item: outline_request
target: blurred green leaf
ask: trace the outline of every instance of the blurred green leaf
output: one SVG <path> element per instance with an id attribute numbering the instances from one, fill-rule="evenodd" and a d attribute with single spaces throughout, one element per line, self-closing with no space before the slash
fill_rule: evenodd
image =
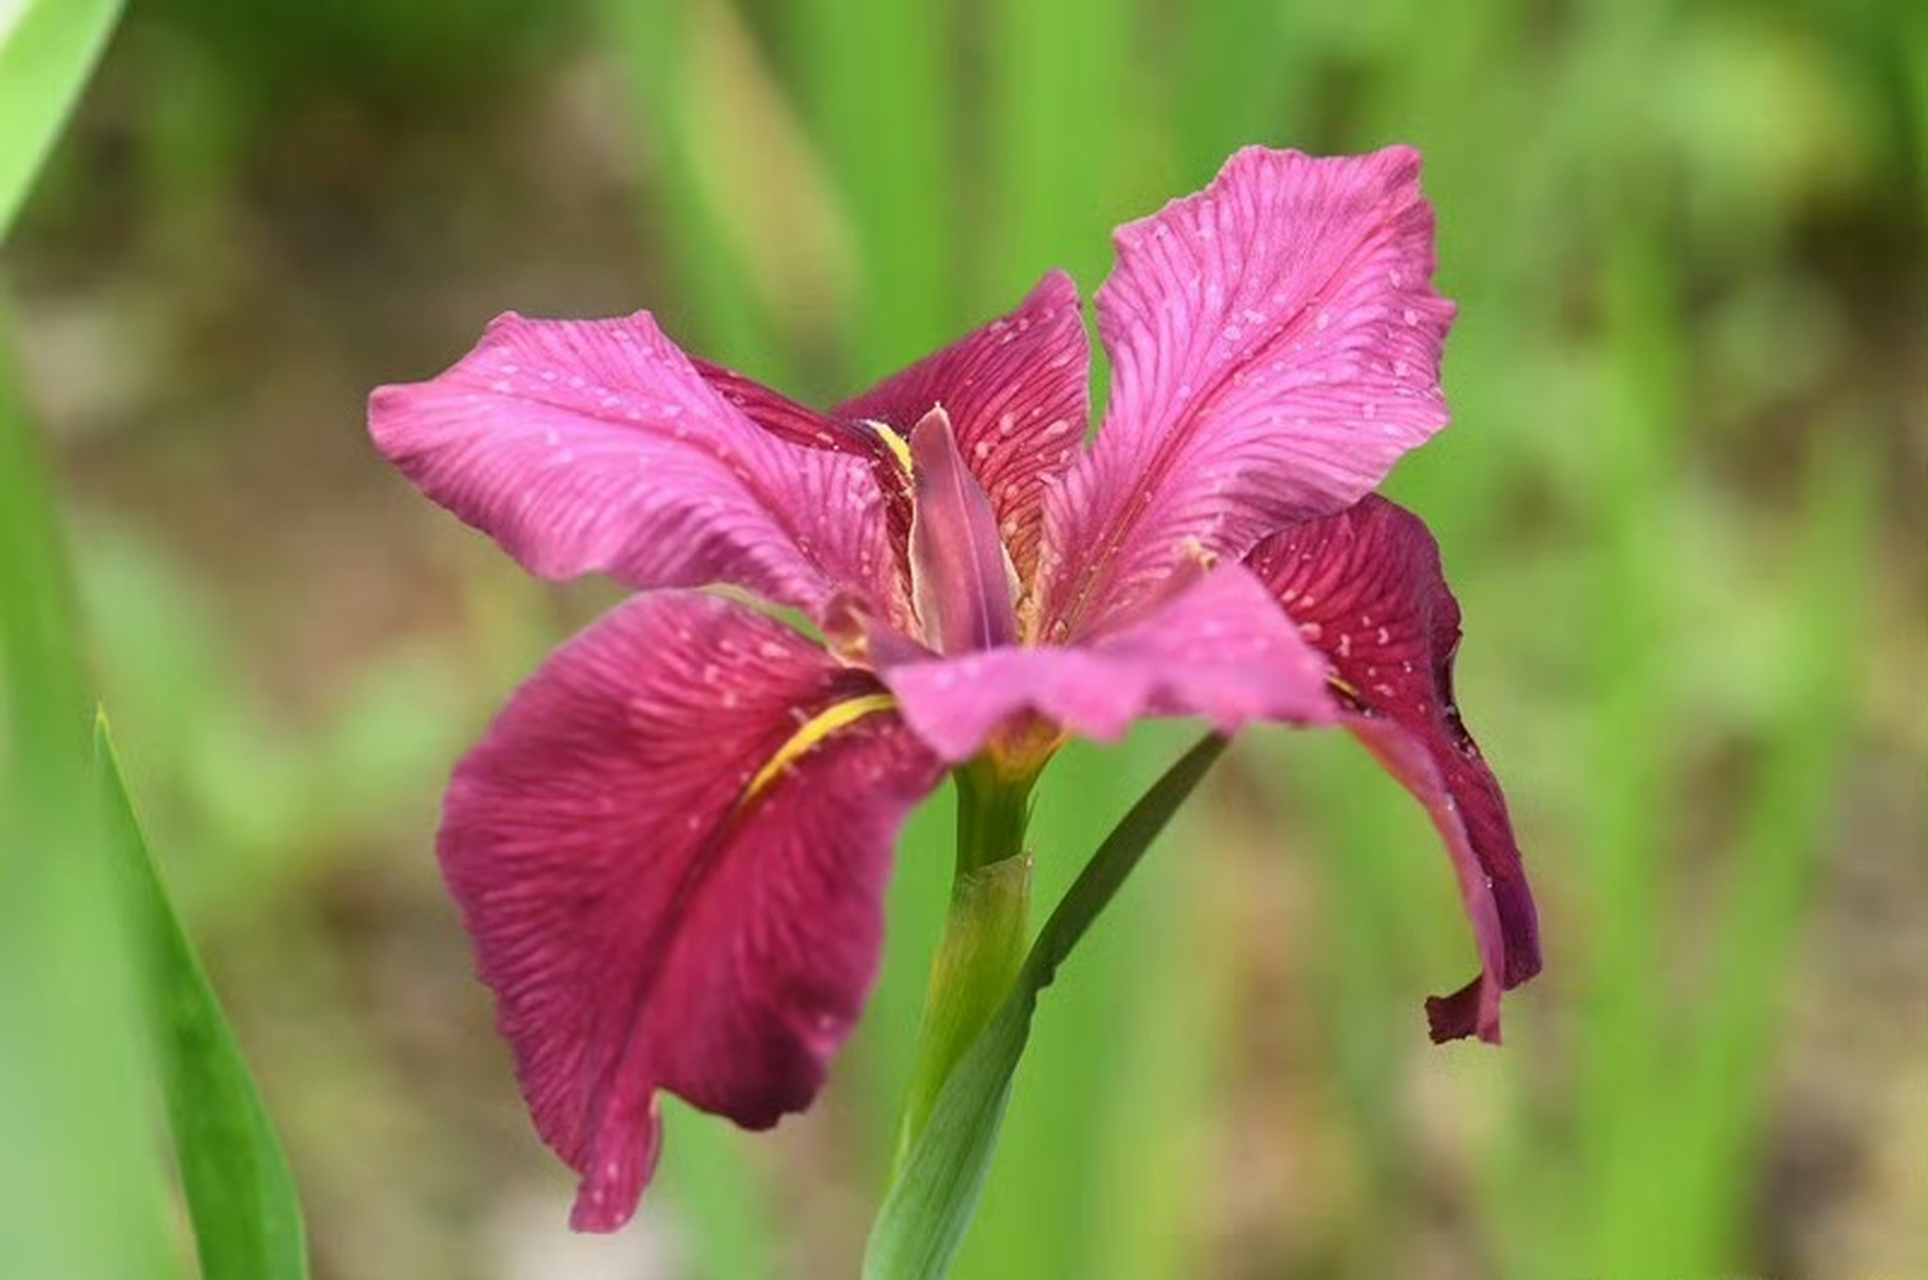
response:
<path id="1" fill-rule="evenodd" d="M 0 1278 L 110 1280 L 172 1275 L 150 1147 L 147 1100 L 140 1086 L 130 962 L 102 860 L 87 774 L 84 663 L 52 489 L 27 417 L 0 347 L 0 711 L 0 970 L 0 1244 Z"/>
<path id="2" fill-rule="evenodd" d="M 959 210 L 958 151 L 957 64 L 948 54 L 957 18 L 948 0 L 879 6 L 859 0 L 808 0 L 793 11 L 805 57 L 806 100 L 849 217 L 861 274 L 855 315 L 863 317 L 854 337 L 861 373 L 875 377 L 919 357 L 954 336 Z"/>
<path id="3" fill-rule="evenodd" d="M 140 936 L 140 951 L 166 1106 L 183 1187 L 194 1228 L 204 1280 L 304 1280 L 308 1273 L 302 1220 L 293 1180 L 258 1092 L 216 996 L 167 897 L 125 787 L 104 716 L 96 721 L 95 740 L 107 842 L 129 889 L 130 920 Z"/>
<path id="4" fill-rule="evenodd" d="M 0 10 L 0 241 L 4 239 L 33 179 L 78 96 L 119 15 L 120 0 L 19 0 L 19 5 Z"/>
<path id="5" fill-rule="evenodd" d="M 1040 931 L 1010 993 L 941 1091 L 928 1123 L 902 1163 L 873 1228 L 863 1270 L 864 1280 L 939 1280 L 948 1272 L 985 1182 L 999 1127 L 1010 1097 L 1012 1079 L 1028 1038 L 1038 997 L 1142 859 L 1147 849 L 1226 747 L 1226 740 L 1213 734 L 1201 741 L 1176 763 L 1127 814 L 1098 849 Z"/>

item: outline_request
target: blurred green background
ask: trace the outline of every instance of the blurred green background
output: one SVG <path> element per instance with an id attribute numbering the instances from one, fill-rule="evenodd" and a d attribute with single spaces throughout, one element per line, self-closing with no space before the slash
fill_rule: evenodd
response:
<path id="1" fill-rule="evenodd" d="M 1447 863 L 1421 813 L 1348 740 L 1254 732 L 1045 1000 L 986 1202 L 957 1274 L 982 1279 L 1928 1276 L 1928 669 L 1924 623 L 1928 386 L 1928 25 L 1907 1 L 1784 2 L 1029 2 L 344 0 L 270 7 L 229 0 L 145 0 L 132 6 L 3 259 L 18 375 L 59 468 L 96 669 L 153 839 L 290 1147 L 323 1280 L 752 1280 L 853 1275 L 880 1182 L 948 870 L 949 796 L 920 813 L 902 854 L 885 984 L 822 1104 L 763 1139 L 677 1114 L 659 1187 L 622 1237 L 568 1238 L 569 1177 L 534 1138 L 432 858 L 432 830 L 445 771 L 546 648 L 615 597 L 606 585 L 546 590 L 414 494 L 365 441 L 366 390 L 446 367 L 500 309 L 575 316 L 652 309 L 688 346 L 820 401 L 851 391 L 1006 307 L 1053 265 L 1095 288 L 1109 267 L 1108 229 L 1197 187 L 1243 142 L 1334 152 L 1415 142 L 1440 219 L 1440 287 L 1462 307 L 1446 367 L 1456 426 L 1398 469 L 1390 490 L 1432 521 L 1467 615 L 1460 702 L 1508 788 L 1542 906 L 1548 973 L 1508 1002 L 1506 1050 L 1427 1046 L 1420 999 L 1459 984 L 1474 962 Z M 1035 833 L 1043 903 L 1187 737 L 1163 726 L 1114 751 L 1074 750 L 1048 773 Z"/>

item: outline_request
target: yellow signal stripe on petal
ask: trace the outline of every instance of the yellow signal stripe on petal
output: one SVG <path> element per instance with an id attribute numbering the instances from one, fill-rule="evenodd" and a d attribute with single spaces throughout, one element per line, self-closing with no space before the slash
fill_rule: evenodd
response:
<path id="1" fill-rule="evenodd" d="M 892 428 L 886 424 L 876 420 L 864 420 L 866 424 L 873 429 L 895 458 L 905 475 L 909 476 L 915 473 L 912 456 L 907 441 Z"/>
<path id="2" fill-rule="evenodd" d="M 742 803 L 748 804 L 775 781 L 778 776 L 830 736 L 867 716 L 878 712 L 894 710 L 897 705 L 893 696 L 883 693 L 860 696 L 832 705 L 805 722 L 773 755 L 751 780 L 744 794 Z"/>

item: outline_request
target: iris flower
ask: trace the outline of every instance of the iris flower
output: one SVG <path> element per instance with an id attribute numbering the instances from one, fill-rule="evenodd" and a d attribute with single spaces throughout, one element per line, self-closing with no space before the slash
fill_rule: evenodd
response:
<path id="1" fill-rule="evenodd" d="M 1254 720 L 1347 727 L 1426 805 L 1445 840 L 1472 923 L 1482 971 L 1459 992 L 1427 1002 L 1433 1038 L 1498 1037 L 1500 995 L 1539 968 L 1535 915 L 1498 785 L 1459 718 L 1450 684 L 1460 616 L 1423 522 L 1372 492 L 1400 456 L 1446 425 L 1438 362 L 1454 308 L 1432 290 L 1434 222 L 1410 148 L 1334 160 L 1251 147 L 1233 156 L 1208 188 L 1116 232 L 1117 267 L 1096 296 L 1097 328 L 1114 373 L 1103 426 L 1087 444 L 1089 350 L 1078 292 L 1063 273 L 1049 274 L 1015 310 L 843 404 L 821 412 L 678 349 L 647 313 L 597 322 L 499 317 L 471 352 L 438 378 L 376 390 L 369 416 L 377 446 L 422 490 L 546 580 L 605 573 L 638 592 L 548 657 L 453 773 L 437 847 L 541 1135 L 582 1177 L 572 1221 L 579 1229 L 614 1230 L 631 1216 L 660 1153 L 659 1090 L 754 1129 L 808 1105 L 860 1013 L 877 967 L 894 841 L 906 814 L 952 770 L 1023 788 L 1070 734 L 1114 741 L 1142 716 L 1198 716 L 1226 735 Z"/>

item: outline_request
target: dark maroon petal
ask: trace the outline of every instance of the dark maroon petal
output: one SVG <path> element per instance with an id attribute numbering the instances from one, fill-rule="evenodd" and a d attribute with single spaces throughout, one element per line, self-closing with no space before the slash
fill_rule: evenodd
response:
<path id="1" fill-rule="evenodd" d="M 1228 735 L 1255 718 L 1309 724 L 1331 722 L 1338 714 L 1326 690 L 1326 662 L 1297 632 L 1266 590 L 1243 566 L 1221 566 L 1136 621 L 1077 647 L 1012 646 L 883 667 L 881 676 L 898 698 L 906 722 L 945 760 L 961 763 L 976 754 L 1004 726 L 1032 712 L 1072 733 L 1103 740 L 1118 740 L 1137 719 L 1154 716 L 1200 716 Z"/>
<path id="2" fill-rule="evenodd" d="M 1056 271 L 1047 275 L 1016 310 L 890 378 L 837 410 L 847 417 L 880 420 L 905 435 L 938 403 L 948 411 L 962 454 L 991 498 L 1002 536 L 1021 580 L 1028 582 L 1036 562 L 1044 489 L 1075 457 L 1088 421 L 1089 349 L 1077 289 L 1068 276 Z"/>
<path id="3" fill-rule="evenodd" d="M 885 440 L 873 429 L 857 421 L 822 413 L 803 405 L 742 374 L 719 365 L 698 359 L 691 361 L 703 379 L 764 430 L 790 443 L 828 450 L 861 459 L 869 469 L 885 501 L 891 546 L 901 548 L 907 541 L 912 520 L 910 484 L 901 463 Z"/>
<path id="4" fill-rule="evenodd" d="M 379 448 L 428 495 L 492 537 L 534 574 L 556 579 L 603 571 L 639 588 L 729 583 L 818 614 L 839 593 L 857 592 L 890 617 L 903 614 L 902 586 L 888 541 L 883 500 L 864 463 L 826 450 L 800 447 L 761 430 L 706 383 L 645 312 L 604 321 L 539 321 L 506 314 L 491 324 L 477 347 L 448 371 L 426 382 L 378 388 L 370 398 L 370 429 Z"/>
<path id="5" fill-rule="evenodd" d="M 660 1139 L 657 1089 L 756 1129 L 809 1103 L 862 1008 L 874 976 L 881 934 L 881 903 L 899 823 L 942 775 L 869 676 L 842 667 L 797 633 L 746 607 L 701 593 L 659 592 L 632 599 L 557 651 L 515 695 L 482 742 L 455 770 L 438 845 L 443 870 L 476 944 L 480 973 L 498 996 L 498 1023 L 513 1047 L 523 1091 L 542 1137 L 583 1176 L 573 1221 L 580 1230 L 612 1230 L 628 1219 L 653 1168 Z"/>
<path id="6" fill-rule="evenodd" d="M 1399 146 L 1365 156 L 1323 159 L 1250 147 L 1233 156 L 1207 189 L 1117 231 L 1117 268 L 1096 295 L 1100 334 L 1113 363 L 1113 385 L 1104 425 L 1095 442 L 1048 498 L 1041 578 L 1047 634 L 1089 626 L 1155 583 L 1194 550 L 1239 559 L 1262 537 L 1288 524 L 1340 510 L 1376 486 L 1399 457 L 1443 427 L 1448 417 L 1438 383 L 1441 348 L 1454 309 L 1432 290 L 1434 216 L 1420 193 L 1418 153 Z"/>
<path id="7" fill-rule="evenodd" d="M 862 458 L 880 455 L 889 460 L 876 436 L 855 424 L 814 410 L 737 371 L 694 356 L 690 363 L 703 380 L 765 431 L 790 443 L 839 452 Z"/>
<path id="8" fill-rule="evenodd" d="M 961 458 L 944 408 L 933 408 L 912 431 L 909 443 L 915 483 L 915 516 L 910 543 L 914 601 L 926 635 L 944 653 L 957 653 L 1015 643 L 1017 636 L 1011 568 L 997 534 L 996 519 L 987 496 Z"/>
<path id="9" fill-rule="evenodd" d="M 1436 542 L 1419 517 L 1376 495 L 1343 512 L 1295 527 L 1262 543 L 1247 562 L 1278 598 L 1306 636 L 1332 663 L 1347 725 L 1426 806 L 1453 857 L 1482 958 L 1483 976 L 1461 991 L 1427 1003 L 1434 1040 L 1475 1034 L 1498 1041 L 1500 993 L 1530 979 L 1541 967 L 1536 912 L 1499 784 L 1461 720 L 1453 695 L 1453 661 L 1460 637 L 1460 610 L 1445 581 Z"/>

